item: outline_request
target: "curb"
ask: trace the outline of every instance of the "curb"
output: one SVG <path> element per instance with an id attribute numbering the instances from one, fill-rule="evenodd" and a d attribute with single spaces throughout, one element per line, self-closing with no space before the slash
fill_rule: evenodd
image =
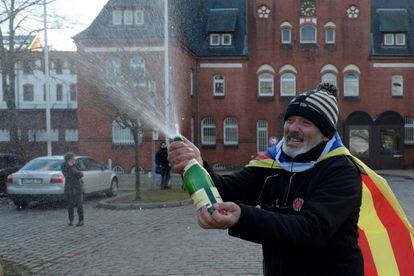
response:
<path id="1" fill-rule="evenodd" d="M 128 196 L 135 192 L 131 192 L 124 195 L 108 199 L 103 200 L 98 203 L 96 207 L 105 209 L 120 210 L 136 210 L 149 209 L 162 208 L 175 207 L 186 206 L 192 204 L 192 200 L 188 199 L 179 201 L 155 202 L 141 203 L 113 203 L 114 200 Z"/>
<path id="2" fill-rule="evenodd" d="M 403 175 L 395 173 L 379 172 L 375 172 L 381 176 L 385 176 L 400 177 L 406 179 L 414 180 L 414 176 L 407 175 Z"/>

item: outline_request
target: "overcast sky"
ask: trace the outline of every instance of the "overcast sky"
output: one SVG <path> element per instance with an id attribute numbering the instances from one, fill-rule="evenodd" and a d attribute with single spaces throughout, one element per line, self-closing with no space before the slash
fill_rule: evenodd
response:
<path id="1" fill-rule="evenodd" d="M 48 6 L 48 14 L 56 14 L 69 19 L 71 27 L 57 30 L 48 30 L 48 44 L 52 46 L 53 49 L 60 50 L 70 50 L 75 51 L 76 49 L 71 37 L 83 30 L 94 20 L 102 8 L 107 2 L 109 0 L 58 0 Z M 62 22 L 63 28 L 66 22 Z M 41 36 L 43 45 L 43 33 Z"/>

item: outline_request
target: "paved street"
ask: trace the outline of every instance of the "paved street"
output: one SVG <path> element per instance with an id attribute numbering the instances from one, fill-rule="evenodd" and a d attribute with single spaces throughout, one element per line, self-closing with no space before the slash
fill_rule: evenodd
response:
<path id="1" fill-rule="evenodd" d="M 86 223 L 83 227 L 67 227 L 66 210 L 61 206 L 48 207 L 35 205 L 26 210 L 17 211 L 13 204 L 0 203 L 1 226 L 0 254 L 9 261 L 23 264 L 36 275 L 250 275 L 261 274 L 261 250 L 260 246 L 229 237 L 226 231 L 212 230 L 208 231 L 200 229 L 195 222 L 193 206 L 146 210 L 111 210 L 94 208 L 101 197 L 88 200 L 85 205 Z M 414 180 L 397 177 L 387 177 L 411 221 L 414 222 Z"/>

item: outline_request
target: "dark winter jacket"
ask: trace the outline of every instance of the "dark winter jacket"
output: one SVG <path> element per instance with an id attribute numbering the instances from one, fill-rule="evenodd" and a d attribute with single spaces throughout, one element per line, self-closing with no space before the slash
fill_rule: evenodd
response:
<path id="1" fill-rule="evenodd" d="M 69 166 L 67 162 L 63 162 L 61 166 L 61 170 L 65 178 L 65 194 L 69 191 L 77 192 L 81 192 L 83 189 L 83 184 L 82 180 L 83 174 L 75 163 L 73 166 Z"/>
<path id="2" fill-rule="evenodd" d="M 156 155 L 156 162 L 157 166 L 160 166 L 165 168 L 169 167 L 169 163 L 167 157 L 168 157 L 168 153 L 167 148 L 160 148 Z"/>
<path id="3" fill-rule="evenodd" d="M 345 156 L 335 156 L 318 163 L 308 171 L 296 173 L 289 172 L 281 169 L 274 169 L 255 167 L 245 167 L 241 172 L 228 176 L 220 176 L 216 174 L 206 165 L 224 201 L 234 201 L 241 207 L 241 216 L 237 224 L 229 229 L 230 235 L 261 244 L 263 248 L 264 275 L 286 275 L 290 276 L 303 275 L 344 275 L 348 276 L 363 275 L 363 264 L 362 255 L 357 242 L 358 236 L 357 225 L 362 194 L 362 185 L 358 168 Z"/>

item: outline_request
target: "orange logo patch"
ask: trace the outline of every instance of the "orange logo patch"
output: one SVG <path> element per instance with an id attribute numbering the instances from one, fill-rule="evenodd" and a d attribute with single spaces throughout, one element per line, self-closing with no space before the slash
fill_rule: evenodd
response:
<path id="1" fill-rule="evenodd" d="M 293 209 L 298 212 L 300 211 L 304 203 L 304 199 L 300 198 L 296 198 L 293 202 Z"/>

